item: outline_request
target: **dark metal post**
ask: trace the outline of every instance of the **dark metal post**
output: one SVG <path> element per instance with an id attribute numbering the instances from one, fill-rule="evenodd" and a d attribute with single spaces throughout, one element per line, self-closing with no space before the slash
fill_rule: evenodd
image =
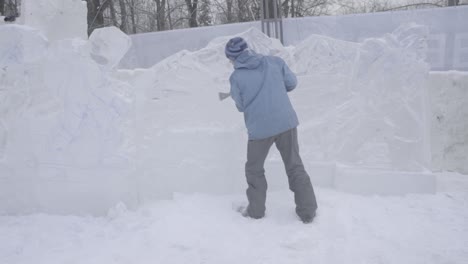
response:
<path id="1" fill-rule="evenodd" d="M 283 32 L 282 15 L 281 8 L 279 4 L 280 0 L 262 0 L 261 4 L 262 12 L 262 32 L 266 34 L 270 37 L 278 38 L 283 44 Z"/>
<path id="2" fill-rule="evenodd" d="M 279 1 L 278 8 L 279 6 L 279 16 L 280 20 L 279 18 L 280 30 L 280 40 L 283 45 L 284 43 L 283 26 L 282 16 L 283 17 L 282 11 L 281 0 L 276 0 Z"/>

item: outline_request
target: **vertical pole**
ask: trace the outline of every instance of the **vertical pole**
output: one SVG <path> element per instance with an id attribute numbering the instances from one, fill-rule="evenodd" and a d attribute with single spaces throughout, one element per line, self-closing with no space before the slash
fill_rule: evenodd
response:
<path id="1" fill-rule="evenodd" d="M 4 0 L 0 0 L 0 15 L 5 16 L 5 14 L 4 9 L 5 11 L 4 7 L 5 5 Z"/>
<path id="2" fill-rule="evenodd" d="M 264 4 L 263 0 L 261 0 L 260 9 L 261 7 L 260 12 L 260 18 L 261 22 L 262 32 L 264 32 Z"/>
<path id="3" fill-rule="evenodd" d="M 278 6 L 279 10 L 279 17 L 280 33 L 280 40 L 283 45 L 284 45 L 283 27 L 283 22 L 282 20 L 283 16 L 282 11 L 281 0 L 278 0 L 279 2 Z"/>
<path id="4" fill-rule="evenodd" d="M 279 38 L 279 30 L 278 19 L 277 0 L 273 0 L 272 2 L 273 6 L 273 17 L 275 33 L 275 38 Z"/>
<path id="5" fill-rule="evenodd" d="M 270 10 L 269 1 L 271 0 L 264 0 L 266 4 L 265 6 L 267 7 L 265 8 L 266 14 L 267 30 L 267 35 L 270 36 L 271 36 L 270 25 Z"/>
<path id="6" fill-rule="evenodd" d="M 279 39 L 283 44 L 283 25 L 282 21 L 281 0 L 261 0 L 262 20 L 262 32 L 268 36 L 273 37 Z"/>

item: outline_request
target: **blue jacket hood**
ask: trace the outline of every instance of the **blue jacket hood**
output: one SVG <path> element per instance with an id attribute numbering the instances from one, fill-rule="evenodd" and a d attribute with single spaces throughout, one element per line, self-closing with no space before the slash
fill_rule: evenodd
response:
<path id="1" fill-rule="evenodd" d="M 234 63 L 234 68 L 237 69 L 245 68 L 248 69 L 254 69 L 258 68 L 262 61 L 262 55 L 258 54 L 252 50 L 244 50 L 236 59 Z"/>

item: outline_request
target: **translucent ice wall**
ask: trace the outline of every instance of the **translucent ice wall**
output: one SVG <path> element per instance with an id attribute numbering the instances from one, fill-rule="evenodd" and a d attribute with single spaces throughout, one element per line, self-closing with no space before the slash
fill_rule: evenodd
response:
<path id="1" fill-rule="evenodd" d="M 321 171 L 317 164 L 341 164 L 350 168 L 362 168 L 361 173 L 379 181 L 384 185 L 386 180 L 396 182 L 395 174 L 414 186 L 422 186 L 420 191 L 433 191 L 434 185 L 424 185 L 418 175 L 425 172 L 430 158 L 430 149 L 426 115 L 426 93 L 424 89 L 429 68 L 425 61 L 427 28 L 409 24 L 379 38 L 370 38 L 361 43 L 343 41 L 316 35 L 309 38 L 295 47 L 284 48 L 277 40 L 268 38 L 255 28 L 240 34 L 259 53 L 282 56 L 299 76 L 299 87 L 290 95 L 298 113 L 301 124 L 299 128 L 302 153 L 313 178 L 325 176 L 331 179 L 339 174 L 328 167 Z M 243 166 L 245 159 L 246 133 L 242 117 L 230 100 L 218 102 L 217 92 L 229 90 L 228 79 L 233 67 L 225 58 L 224 46 L 229 37 L 222 37 L 213 40 L 204 48 L 194 52 L 182 51 L 166 59 L 147 70 L 117 72 L 116 78 L 128 81 L 137 90 L 136 101 L 136 161 L 138 189 L 142 200 L 169 197 L 174 191 L 187 192 L 195 191 L 217 193 L 240 192 L 244 189 Z M 279 154 L 273 148 L 266 165 L 270 188 L 285 188 L 283 168 Z M 381 192 L 391 192 L 405 187 L 391 186 Z M 397 172 L 381 177 L 383 171 Z"/>
<path id="2" fill-rule="evenodd" d="M 434 72 L 430 74 L 428 85 L 428 89 L 430 96 L 431 115 L 432 159 L 432 168 L 435 170 L 450 170 L 468 174 L 468 72 L 462 72 L 451 71 L 447 72 Z"/>
<path id="3" fill-rule="evenodd" d="M 109 73 L 118 60 L 129 49 L 129 37 L 114 28 L 97 30 L 95 36 L 88 41 L 77 39 L 55 41 L 51 42 L 39 31 L 25 26 L 5 25 L 0 28 L 0 211 L 14 212 L 51 211 L 65 213 L 93 213 L 120 200 L 131 203 L 135 201 L 135 191 L 131 189 L 132 183 L 128 178 L 132 171 L 131 150 L 127 143 L 131 140 L 130 128 L 133 118 L 133 91 L 127 83 L 111 78 Z M 116 49 L 110 50 L 105 44 L 111 41 Z"/>
<path id="4" fill-rule="evenodd" d="M 19 213 L 39 211 L 65 213 L 101 213 L 120 200 L 130 206 L 160 198 L 168 198 L 175 192 L 205 192 L 216 193 L 243 192 L 245 185 L 243 174 L 247 138 L 242 116 L 230 100 L 219 102 L 216 92 L 229 90 L 228 78 L 233 68 L 224 55 L 224 46 L 229 36 L 214 39 L 204 48 L 194 52 L 183 51 L 146 70 L 115 71 L 115 67 L 130 46 L 129 37 L 114 28 L 95 30 L 89 41 L 77 39 L 50 41 L 37 30 L 22 26 L 8 25 L 0 28 L 0 212 Z M 377 179 L 381 186 L 395 182 L 395 174 L 409 184 L 375 191 L 375 185 L 366 184 L 374 192 L 400 191 L 412 184 L 424 191 L 432 190 L 415 180 L 427 167 L 428 144 L 425 126 L 425 83 L 428 66 L 424 61 L 427 31 L 424 27 L 409 24 L 381 37 L 367 39 L 361 43 L 345 41 L 314 35 L 295 47 L 284 48 L 277 40 L 268 38 L 255 28 L 241 34 L 256 52 L 284 57 L 299 77 L 299 87 L 290 96 L 302 122 L 299 128 L 302 156 L 315 182 L 320 177 L 354 176 L 349 169 L 342 172 L 316 165 L 338 163 L 349 168 L 360 168 L 359 175 L 369 176 L 365 183 Z M 278 153 L 273 149 L 267 161 L 270 189 L 286 189 L 284 170 Z"/>
<path id="5" fill-rule="evenodd" d="M 18 23 L 33 27 L 42 31 L 45 36 L 51 41 L 69 38 L 74 38 L 78 37 L 83 39 L 87 39 L 87 12 L 86 1 L 78 0 L 22 0 L 21 9 L 21 15 L 17 22 Z"/>
<path id="6" fill-rule="evenodd" d="M 313 151 L 317 160 L 335 160 L 345 163 L 365 165 L 406 170 L 417 170 L 421 167 L 428 167 L 430 160 L 430 144 L 428 128 L 428 120 L 426 120 L 427 94 L 425 87 L 429 67 L 425 61 L 427 28 L 410 24 L 380 38 L 367 39 L 361 43 L 346 42 L 320 36 L 312 36 L 297 46 L 294 52 L 296 73 L 304 75 L 304 81 L 300 86 L 305 90 L 310 90 L 309 96 L 302 96 L 297 99 L 307 114 L 305 126 L 315 135 L 307 139 L 307 146 L 315 146 Z"/>

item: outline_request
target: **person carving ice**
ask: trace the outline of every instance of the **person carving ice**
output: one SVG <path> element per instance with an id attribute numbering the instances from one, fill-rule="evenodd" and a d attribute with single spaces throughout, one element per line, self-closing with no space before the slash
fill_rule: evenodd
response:
<path id="1" fill-rule="evenodd" d="M 296 205 L 296 213 L 304 223 L 310 223 L 314 219 L 317 208 L 317 203 L 312 184 L 300 157 L 297 133 L 298 119 L 287 93 L 295 89 L 297 82 L 296 76 L 289 68 L 283 59 L 275 56 L 267 56 L 261 55 L 249 49 L 245 40 L 239 36 L 229 40 L 225 47 L 225 54 L 234 66 L 234 71 L 230 77 L 230 93 L 238 110 L 244 114 L 244 118 L 248 133 L 247 160 L 245 167 L 245 173 L 248 186 L 247 191 L 248 205 L 239 209 L 242 215 L 256 219 L 264 217 L 266 209 L 265 205 L 267 189 L 267 182 L 265 176 L 264 163 L 270 148 L 274 142 L 281 155 L 288 178 L 290 190 L 294 192 L 294 197 Z"/>

